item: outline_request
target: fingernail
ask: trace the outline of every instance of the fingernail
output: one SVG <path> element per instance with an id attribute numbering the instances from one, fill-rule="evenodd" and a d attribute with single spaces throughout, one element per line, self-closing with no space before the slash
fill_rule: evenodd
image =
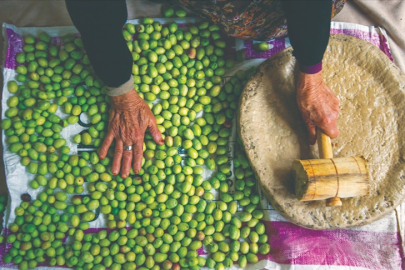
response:
<path id="1" fill-rule="evenodd" d="M 139 170 L 135 170 L 135 174 L 139 174 Z"/>
<path id="2" fill-rule="evenodd" d="M 113 174 L 116 175 L 118 174 L 118 171 L 113 171 Z"/>
<path id="3" fill-rule="evenodd" d="M 124 179 L 128 177 L 127 175 L 122 175 L 122 179 L 123 177 Z"/>

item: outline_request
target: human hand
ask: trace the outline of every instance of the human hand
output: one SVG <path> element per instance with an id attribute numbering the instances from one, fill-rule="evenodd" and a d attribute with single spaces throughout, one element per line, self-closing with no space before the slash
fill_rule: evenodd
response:
<path id="1" fill-rule="evenodd" d="M 339 112 L 339 101 L 330 88 L 324 83 L 322 76 L 322 71 L 315 74 L 307 74 L 300 72 L 297 88 L 297 102 L 302 116 L 306 124 L 309 135 L 310 144 L 314 144 L 316 141 L 316 127 L 321 128 L 329 137 L 334 138 L 339 137 L 339 131 L 336 123 Z"/>
<path id="2" fill-rule="evenodd" d="M 131 167 L 131 162 L 135 174 L 140 172 L 143 154 L 143 144 L 145 131 L 148 129 L 153 139 L 157 144 L 162 145 L 164 141 L 157 126 L 155 118 L 147 103 L 133 90 L 123 95 L 111 97 L 112 103 L 109 120 L 108 132 L 100 149 L 99 155 L 101 159 L 105 158 L 110 147 L 114 139 L 116 140 L 115 151 L 112 166 L 112 173 L 116 175 L 121 171 L 122 178 L 128 177 Z M 133 150 L 124 150 L 125 146 L 131 146 Z"/>

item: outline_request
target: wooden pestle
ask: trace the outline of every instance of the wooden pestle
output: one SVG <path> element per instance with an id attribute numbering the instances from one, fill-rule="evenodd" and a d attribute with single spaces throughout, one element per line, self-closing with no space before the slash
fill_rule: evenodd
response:
<path id="1" fill-rule="evenodd" d="M 317 128 L 317 141 L 319 154 L 319 158 L 322 159 L 332 159 L 333 157 L 333 151 L 330 137 L 324 133 L 321 129 Z M 326 206 L 340 206 L 343 204 L 342 203 L 339 197 L 333 197 L 326 200 Z M 337 182 L 338 188 L 339 186 L 339 180 L 338 178 Z"/>

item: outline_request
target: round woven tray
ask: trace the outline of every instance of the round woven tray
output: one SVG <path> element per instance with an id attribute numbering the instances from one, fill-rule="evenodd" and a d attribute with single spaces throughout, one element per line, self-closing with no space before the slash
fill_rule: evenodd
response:
<path id="1" fill-rule="evenodd" d="M 368 224 L 384 216 L 400 204 L 405 196 L 405 76 L 376 46 L 359 39 L 341 35 L 332 35 L 323 62 L 323 78 L 340 100 L 340 112 L 338 120 L 340 135 L 337 139 L 332 140 L 335 157 L 363 156 L 367 159 L 371 178 L 371 196 L 342 199 L 343 207 L 327 208 L 324 201 L 300 202 L 295 197 L 291 166 L 294 159 L 309 159 L 318 157 L 317 149 L 313 146 L 309 146 L 306 128 L 296 104 L 296 79 L 299 71 L 291 47 L 262 63 L 246 86 L 242 94 L 239 113 L 239 132 L 249 159 L 265 194 L 274 208 L 285 218 L 298 225 L 313 229 L 331 229 L 355 227 Z"/>

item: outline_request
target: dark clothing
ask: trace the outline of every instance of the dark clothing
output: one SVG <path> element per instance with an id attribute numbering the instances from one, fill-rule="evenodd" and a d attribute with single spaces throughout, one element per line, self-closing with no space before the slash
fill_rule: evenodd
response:
<path id="1" fill-rule="evenodd" d="M 72 20 L 78 30 L 81 34 L 84 46 L 95 71 L 100 78 L 108 86 L 113 87 L 117 87 L 128 81 L 131 75 L 132 67 L 132 57 L 125 40 L 122 35 L 122 28 L 127 18 L 127 10 L 125 0 L 105 1 L 88 1 L 66 0 L 67 7 Z M 317 64 L 321 62 L 328 43 L 332 9 L 332 0 L 305 1 L 291 1 L 283 0 L 281 3 L 287 22 L 291 43 L 294 49 L 294 53 L 301 65 L 309 66 Z M 254 0 L 257 2 L 274 2 L 270 0 Z M 204 1 L 188 1 L 201 3 Z M 219 3 L 228 2 L 233 1 L 219 1 Z M 210 5 L 215 5 L 212 1 Z M 221 26 L 222 22 L 217 22 Z"/>
<path id="2" fill-rule="evenodd" d="M 122 34 L 122 28 L 127 19 L 127 9 L 125 0 L 105 1 L 83 1 L 67 0 L 66 3 L 70 17 L 81 35 L 84 47 L 95 72 L 102 81 L 108 86 L 113 87 L 117 87 L 123 84 L 129 80 L 131 75 L 133 62 L 131 53 Z"/>
<path id="3" fill-rule="evenodd" d="M 309 66 L 314 65 L 322 61 L 324 53 L 328 44 L 330 33 L 331 14 L 332 6 L 332 1 L 325 0 L 321 1 L 281 1 L 287 20 L 287 25 L 291 44 L 294 50 L 294 55 L 299 61 L 301 65 Z"/>

